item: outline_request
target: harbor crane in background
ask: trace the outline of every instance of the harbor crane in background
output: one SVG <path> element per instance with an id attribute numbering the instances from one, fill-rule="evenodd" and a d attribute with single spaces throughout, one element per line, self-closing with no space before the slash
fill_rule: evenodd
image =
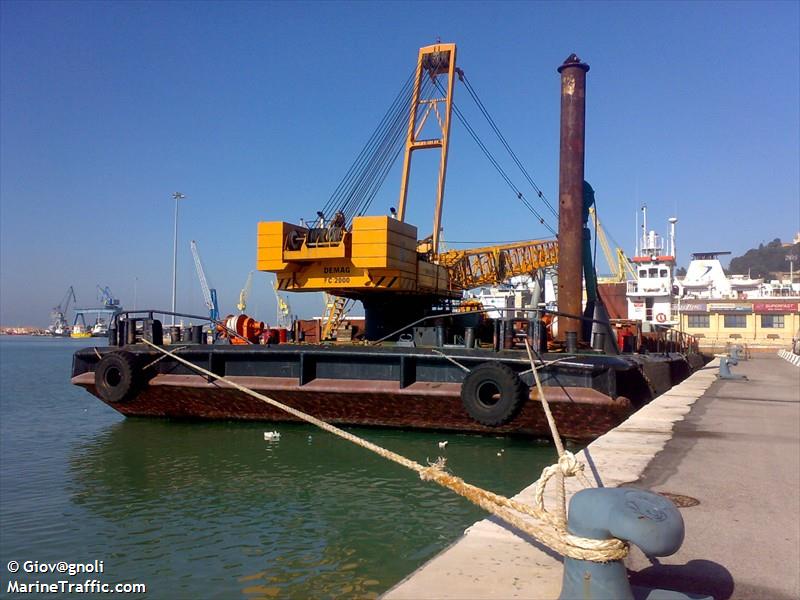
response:
<path id="1" fill-rule="evenodd" d="M 209 311 L 209 316 L 211 320 L 215 322 L 219 320 L 219 311 L 217 299 L 217 292 L 215 288 L 210 288 L 204 270 L 197 246 L 196 241 L 191 240 L 191 251 L 194 259 L 195 265 L 203 296 L 204 302 Z"/>
<path id="2" fill-rule="evenodd" d="M 247 301 L 249 297 L 252 287 L 253 271 L 250 271 L 247 278 L 244 286 L 240 292 L 239 296 L 239 300 L 237 306 L 240 314 L 244 314 L 247 306 Z"/>
<path id="3" fill-rule="evenodd" d="M 112 292 L 108 286 L 102 287 L 98 284 L 96 287 L 97 291 L 97 298 L 102 304 L 105 308 L 112 309 L 121 305 L 119 299 L 114 298 Z"/>
<path id="4" fill-rule="evenodd" d="M 273 291 L 276 299 L 276 323 L 278 328 L 287 328 L 291 327 L 292 323 L 291 308 L 289 302 L 284 299 L 278 292 L 276 286 L 272 286 Z"/>
<path id="5" fill-rule="evenodd" d="M 257 269 L 276 274 L 278 291 L 319 292 L 362 302 L 365 311 L 367 339 L 377 339 L 436 308 L 460 299 L 464 291 L 488 283 L 499 283 L 514 276 L 528 274 L 558 264 L 558 246 L 556 240 L 534 240 L 502 246 L 440 252 L 441 221 L 452 113 L 456 114 L 519 199 L 554 236 L 555 232 L 496 163 L 452 101 L 455 78 L 460 79 L 526 177 L 555 217 L 559 214 L 553 209 L 513 153 L 461 69 L 456 68 L 456 44 L 439 43 L 420 49 L 416 68 L 373 135 L 318 215 L 301 225 L 278 221 L 258 223 Z M 439 150 L 439 166 L 431 236 L 419 239 L 417 227 L 405 222 L 412 156 L 416 150 Z M 398 206 L 389 215 L 367 216 L 368 209 L 395 160 L 404 151 Z M 336 315 L 344 309 L 343 301 L 333 300 L 326 307 L 331 330 L 337 323 Z"/>
<path id="6" fill-rule="evenodd" d="M 77 302 L 72 285 L 67 290 L 63 298 L 56 307 L 51 310 L 51 324 L 49 328 L 50 333 L 54 335 L 68 335 L 69 329 L 69 325 L 66 319 L 66 315 L 69 309 L 70 302 Z"/>
<path id="7" fill-rule="evenodd" d="M 72 337 L 87 337 L 91 336 L 102 337 L 107 335 L 109 326 L 116 315 L 122 311 L 120 300 L 114 297 L 109 287 L 96 284 L 96 298 L 101 306 L 79 307 L 74 308 L 75 315 L 72 328 Z M 87 315 L 89 315 L 89 321 L 87 324 Z"/>
<path id="8" fill-rule="evenodd" d="M 628 258 L 620 247 L 615 244 L 615 251 L 612 252 L 609 242 L 608 237 L 597 216 L 594 206 L 589 207 L 589 221 L 593 223 L 595 227 L 596 238 L 600 244 L 605 257 L 612 273 L 611 277 L 597 279 L 603 283 L 625 283 L 627 275 L 634 281 L 638 279 L 637 275 Z"/>

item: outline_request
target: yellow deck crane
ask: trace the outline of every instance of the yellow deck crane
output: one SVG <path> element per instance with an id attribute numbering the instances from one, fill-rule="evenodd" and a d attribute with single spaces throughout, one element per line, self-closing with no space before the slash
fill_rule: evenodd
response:
<path id="1" fill-rule="evenodd" d="M 596 214 L 594 206 L 589 207 L 589 221 L 595 225 L 597 239 L 600 244 L 607 262 L 612 272 L 612 277 L 597 278 L 600 283 L 625 283 L 627 273 L 633 280 L 637 280 L 637 275 L 624 251 L 616 245 L 614 250 L 616 251 L 612 252 L 607 235 Z"/>
<path id="2" fill-rule="evenodd" d="M 250 271 L 247 278 L 244 286 L 240 292 L 239 296 L 239 300 L 237 304 L 237 308 L 242 315 L 246 309 L 247 305 L 247 301 L 249 297 L 252 287 L 253 271 Z"/>
<path id="3" fill-rule="evenodd" d="M 276 286 L 271 286 L 273 290 L 276 300 L 276 325 L 280 328 L 288 328 L 292 325 L 291 308 L 289 302 L 284 299 L 278 292 Z"/>
<path id="4" fill-rule="evenodd" d="M 257 269 L 276 274 L 278 291 L 325 292 L 338 297 L 359 300 L 364 304 L 368 338 L 373 339 L 413 320 L 438 301 L 460 298 L 463 291 L 488 283 L 498 283 L 513 276 L 532 273 L 537 269 L 558 264 L 557 242 L 536 240 L 510 245 L 439 253 L 442 210 L 451 124 L 453 88 L 456 74 L 456 45 L 440 43 L 420 48 L 416 70 L 409 85 L 410 110 L 406 119 L 387 122 L 386 137 L 394 135 L 404 138 L 404 156 L 398 208 L 391 216 L 372 216 L 355 213 L 355 198 L 368 197 L 375 184 L 372 180 L 389 171 L 380 162 L 388 144 L 375 142 L 376 155 L 363 157 L 364 171 L 351 170 L 346 179 L 352 186 L 331 199 L 342 197 L 338 203 L 329 201 L 328 214 L 321 210 L 311 225 L 302 226 L 282 221 L 260 222 L 258 228 Z M 416 227 L 405 222 L 412 157 L 416 150 L 440 151 L 432 234 L 420 241 Z M 342 301 L 331 303 L 328 322 L 334 327 L 336 313 Z"/>

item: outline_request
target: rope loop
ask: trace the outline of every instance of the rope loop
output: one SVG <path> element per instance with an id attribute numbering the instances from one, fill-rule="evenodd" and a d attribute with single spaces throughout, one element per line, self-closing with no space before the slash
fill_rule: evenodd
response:
<path id="1" fill-rule="evenodd" d="M 576 476 L 580 473 L 583 473 L 585 465 L 578 460 L 572 452 L 565 450 L 561 456 L 560 456 L 557 464 L 563 476 L 567 477 Z"/>

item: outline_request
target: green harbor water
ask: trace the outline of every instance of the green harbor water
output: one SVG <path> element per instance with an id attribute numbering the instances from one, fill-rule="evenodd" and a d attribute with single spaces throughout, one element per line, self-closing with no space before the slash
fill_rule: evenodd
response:
<path id="1" fill-rule="evenodd" d="M 124 418 L 85 391 L 69 384 L 72 352 L 90 341 L 2 336 L 0 346 L 0 596 L 6 595 L 8 561 L 71 562 L 104 561 L 104 573 L 94 576 L 105 583 L 134 582 L 147 584 L 147 598 L 367 598 L 379 595 L 458 538 L 466 527 L 486 515 L 478 508 L 434 484 L 421 482 L 416 474 L 310 426 L 235 422 L 187 422 Z M 532 482 L 556 454 L 551 446 L 527 439 L 376 429 L 352 428 L 353 432 L 422 463 L 445 455 L 450 470 L 468 481 L 503 494 L 514 494 Z M 88 575 L 73 576 L 19 573 L 12 577 L 21 583 L 86 580 Z M 279 430 L 280 441 L 265 442 L 264 431 Z M 444 451 L 437 446 L 442 439 L 450 442 Z"/>

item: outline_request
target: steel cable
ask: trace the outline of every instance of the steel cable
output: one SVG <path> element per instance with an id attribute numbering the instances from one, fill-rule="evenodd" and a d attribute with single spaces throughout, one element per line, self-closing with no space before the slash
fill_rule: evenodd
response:
<path id="1" fill-rule="evenodd" d="M 531 204 L 502 168 L 486 146 L 474 130 L 456 104 L 452 103 L 452 108 L 458 118 L 478 145 L 488 159 L 515 194 L 520 199 L 530 212 L 536 216 L 541 224 L 550 231 L 553 235 L 557 236 L 557 232 L 544 219 L 544 218 Z"/>
<path id="2" fill-rule="evenodd" d="M 475 102 L 481 112 L 487 120 L 498 137 L 502 144 L 530 184 L 537 193 L 538 197 L 542 200 L 554 216 L 558 219 L 558 214 L 544 194 L 532 178 L 510 146 L 483 103 L 478 96 L 465 74 L 461 71 L 458 76 L 463 81 L 468 92 Z"/>

